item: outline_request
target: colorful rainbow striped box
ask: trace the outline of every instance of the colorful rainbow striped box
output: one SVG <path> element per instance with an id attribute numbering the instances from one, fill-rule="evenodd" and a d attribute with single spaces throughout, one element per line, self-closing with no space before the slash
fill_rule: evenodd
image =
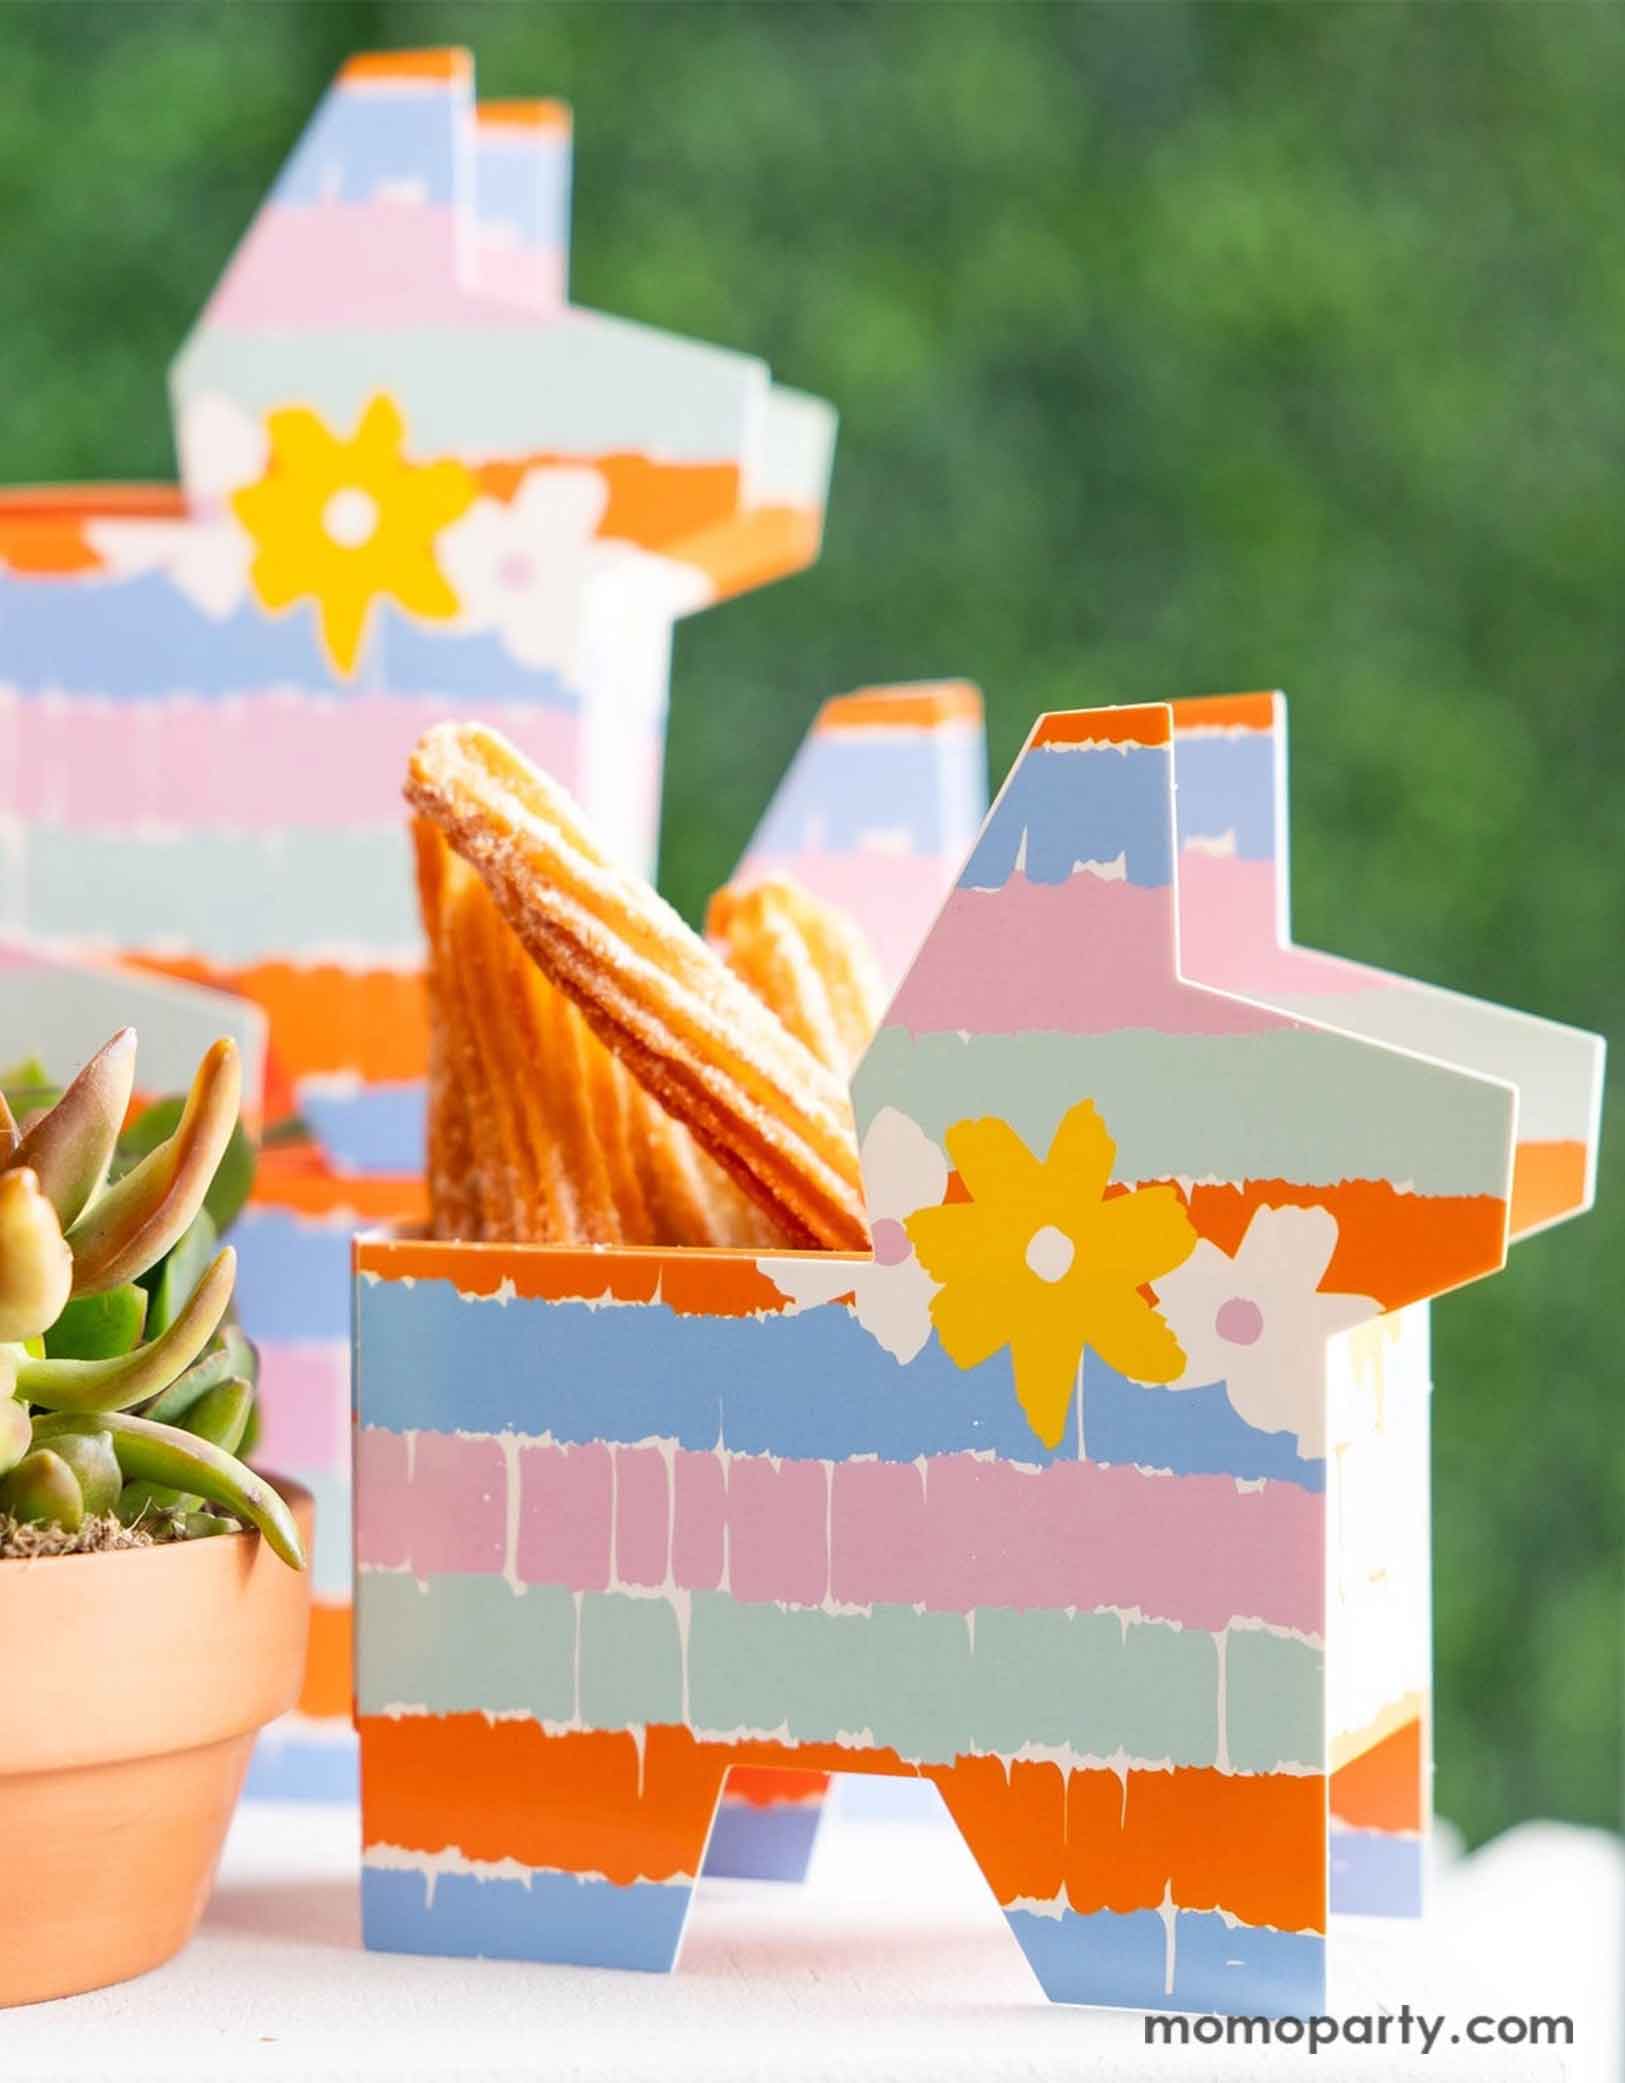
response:
<path id="1" fill-rule="evenodd" d="M 241 994 L 270 1019 L 267 1126 L 303 1123 L 305 1145 L 268 1155 L 241 1231 L 243 1320 L 263 1351 L 268 1453 L 317 1492 L 321 1520 L 312 1662 L 300 1719 L 267 1741 L 250 1788 L 287 1794 L 354 1791 L 349 1699 L 348 1241 L 356 1224 L 418 1213 L 426 1039 L 416 914 L 399 786 L 411 744 L 429 723 L 472 708 L 568 785 L 627 858 L 647 866 L 656 849 L 671 645 L 679 618 L 809 565 L 818 552 L 835 431 L 829 407 L 774 383 L 762 361 L 583 309 L 566 299 L 571 116 L 557 101 L 477 102 L 469 53 L 440 49 L 359 56 L 342 68 L 249 228 L 170 373 L 179 487 L 74 487 L 0 494 L 0 930 L 72 958 L 108 958 Z"/>
<path id="2" fill-rule="evenodd" d="M 1427 1300 L 1502 1264 L 1509 1234 L 1581 1209 L 1591 1194 L 1602 1048 L 1595 1038 L 1295 950 L 1286 934 L 1281 704 L 1251 696 L 1042 717 L 1018 759 L 852 1085 L 875 1247 L 870 1255 L 549 1250 L 370 1235 L 355 1243 L 357 1612 L 366 1943 L 381 1949 L 669 1969 L 729 1776 L 784 1772 L 804 1805 L 834 1770 L 928 1779 L 969 1843 L 1045 1993 L 1059 2001 L 1299 2015 L 1325 2008 L 1329 1911 L 1416 1912 L 1427 1814 Z"/>

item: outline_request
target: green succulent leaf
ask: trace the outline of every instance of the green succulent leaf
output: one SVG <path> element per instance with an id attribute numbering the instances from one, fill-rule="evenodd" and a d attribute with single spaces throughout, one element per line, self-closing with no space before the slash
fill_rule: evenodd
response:
<path id="1" fill-rule="evenodd" d="M 222 1322 L 205 1353 L 170 1385 L 140 1409 L 139 1414 L 154 1422 L 179 1424 L 196 1401 L 210 1388 L 237 1376 L 257 1384 L 258 1372 L 258 1353 L 235 1322 Z"/>
<path id="2" fill-rule="evenodd" d="M 134 1028 L 122 1028 L 94 1055 L 51 1108 L 27 1127 L 11 1162 L 32 1168 L 66 1231 L 93 1201 L 104 1183 L 133 1088 L 137 1040 Z"/>
<path id="3" fill-rule="evenodd" d="M 127 1526 L 143 1525 L 149 1530 L 155 1530 L 155 1521 L 168 1515 L 185 1513 L 199 1508 L 203 1500 L 198 1496 L 145 1480 L 125 1482 L 115 1508 L 121 1523 Z"/>
<path id="4" fill-rule="evenodd" d="M 60 1412 L 109 1412 L 125 1409 L 152 1398 L 198 1357 L 214 1334 L 230 1299 L 235 1272 L 235 1253 L 227 1246 L 216 1257 L 173 1322 L 158 1336 L 121 1357 L 100 1360 L 24 1359 L 16 1367 L 16 1393 L 26 1400 Z"/>
<path id="5" fill-rule="evenodd" d="M 98 1360 L 118 1357 L 133 1350 L 141 1340 L 148 1314 L 148 1295 L 139 1284 L 127 1283 L 97 1294 L 71 1299 L 45 1335 L 45 1354 L 52 1359 Z"/>
<path id="6" fill-rule="evenodd" d="M 148 1319 L 149 1335 L 158 1335 L 176 1318 L 218 1249 L 218 1230 L 205 1207 L 159 1264 L 143 1279 L 151 1298 Z"/>
<path id="7" fill-rule="evenodd" d="M 240 1062 L 235 1043 L 223 1038 L 205 1052 L 175 1131 L 94 1200 L 70 1231 L 74 1293 L 92 1293 L 140 1276 L 174 1246 L 196 1217 L 236 1124 L 241 1080 Z"/>
<path id="8" fill-rule="evenodd" d="M 190 1409 L 181 1425 L 181 1429 L 231 1454 L 237 1454 L 242 1444 L 255 1399 L 253 1385 L 241 1378 L 232 1378 L 209 1388 Z"/>
<path id="9" fill-rule="evenodd" d="M 54 1442 L 51 1451 L 69 1467 L 77 1481 L 85 1513 L 97 1516 L 113 1511 L 120 1495 L 124 1479 L 113 1450 L 111 1436 L 104 1430 L 64 1436 Z"/>
<path id="10" fill-rule="evenodd" d="M 19 1341 L 33 1338 L 54 1322 L 68 1299 L 73 1277 L 73 1261 L 53 1208 L 30 1167 L 16 1166 L 0 1173 L 0 1340 Z"/>
<path id="11" fill-rule="evenodd" d="M 176 1428 L 123 1412 L 96 1415 L 60 1414 L 35 1419 L 35 1441 L 43 1446 L 68 1433 L 106 1428 L 124 1476 L 190 1490 L 231 1515 L 256 1526 L 276 1555 L 293 1569 L 304 1569 L 305 1561 L 297 1526 L 287 1504 L 272 1485 L 230 1454 Z"/>
<path id="12" fill-rule="evenodd" d="M 85 1502 L 77 1479 L 67 1461 L 49 1448 L 36 1446 L 0 1482 L 0 1512 L 24 1522 L 57 1524 L 67 1531 L 76 1531 L 85 1518 Z"/>
<path id="13" fill-rule="evenodd" d="M 223 1235 L 235 1221 L 251 1191 L 257 1165 L 257 1146 L 237 1121 L 203 1201 L 218 1234 Z M 180 1095 L 169 1095 L 147 1107 L 121 1137 L 114 1162 L 114 1177 L 121 1175 L 173 1134 L 182 1116 L 186 1100 Z"/>
<path id="14" fill-rule="evenodd" d="M 29 1451 L 32 1438 L 32 1428 L 28 1411 L 10 1396 L 0 1398 L 0 1477 L 7 1475 Z"/>

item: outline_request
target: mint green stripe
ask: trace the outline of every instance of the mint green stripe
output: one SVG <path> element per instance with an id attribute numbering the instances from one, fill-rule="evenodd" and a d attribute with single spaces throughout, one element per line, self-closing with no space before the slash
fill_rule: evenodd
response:
<path id="1" fill-rule="evenodd" d="M 440 454 L 516 456 L 543 449 L 585 456 L 626 449 L 677 462 L 741 461 L 769 386 L 760 360 L 618 319 L 583 313 L 577 321 L 547 325 L 322 330 L 198 331 L 186 345 L 171 374 L 179 397 L 217 390 L 254 414 L 294 401 L 311 406 L 336 430 L 348 435 L 371 397 L 387 391 L 400 406 L 408 427 L 407 451 L 418 460 Z"/>
<path id="2" fill-rule="evenodd" d="M 408 1573 L 362 1572 L 356 1586 L 358 1712 L 376 1713 L 397 1705 L 422 1707 L 434 1712 L 525 1712 L 544 1720 L 569 1721 L 575 1712 L 575 1600 L 569 1591 L 553 1586 L 530 1586 L 521 1594 L 495 1576 L 443 1576 L 421 1583 Z"/>
<path id="3" fill-rule="evenodd" d="M 786 1729 L 791 1742 L 866 1741 L 918 1762 L 946 1762 L 967 1751 L 1010 1756 L 1028 1743 L 1192 1767 L 1219 1762 L 1217 1645 L 1211 1633 L 1099 1614 L 983 1609 L 968 1617 L 884 1604 L 863 1615 L 735 1602 L 723 1592 L 692 1596 L 686 1663 L 686 1721 L 707 1734 Z M 446 1576 L 421 1584 L 407 1574 L 365 1571 L 358 1586 L 360 1712 L 412 1705 L 438 1712 L 516 1711 L 602 1730 L 685 1720 L 684 1654 L 677 1606 L 663 1598 L 592 1592 L 580 1598 L 580 1644 L 574 1596 L 553 1586 L 516 1593 L 498 1576 Z M 1234 1629 L 1228 1637 L 1226 1740 L 1232 1770 L 1321 1766 L 1323 1655 L 1297 1639 Z"/>
<path id="4" fill-rule="evenodd" d="M 36 935 L 68 939 L 81 936 L 92 919 L 98 939 L 127 949 L 182 944 L 187 951 L 221 963 L 240 963 L 338 945 L 355 946 L 391 956 L 419 945 L 416 904 L 404 820 L 398 825 L 339 830 L 315 828 L 276 833 L 185 832 L 169 839 L 93 834 L 46 825 L 24 826 L 21 835 L 21 923 Z"/>
<path id="5" fill-rule="evenodd" d="M 1379 1178 L 1429 1194 L 1504 1196 L 1509 1187 L 1514 1096 L 1510 1087 L 1335 1035 L 1295 1029 L 1247 1035 L 1169 1035 L 1142 1029 L 1097 1036 L 912 1034 L 892 1026 L 877 1035 L 854 1083 L 860 1127 L 884 1105 L 898 1106 L 938 1141 L 957 1120 L 991 1113 L 1004 1117 L 1039 1154 L 1046 1150 L 1061 1118 L 1079 1099 L 1093 1099 L 1117 1145 L 1116 1177 L 1123 1181 L 1209 1175 L 1227 1181 L 1279 1178 L 1311 1186 Z"/>
<path id="6" fill-rule="evenodd" d="M 1325 1750 L 1324 1655 L 1292 1639 L 1260 1630 L 1230 1629 L 1226 1645 L 1226 1722 L 1228 1759 L 1232 1770 L 1267 1772 L 1286 1762 L 1322 1761 Z"/>

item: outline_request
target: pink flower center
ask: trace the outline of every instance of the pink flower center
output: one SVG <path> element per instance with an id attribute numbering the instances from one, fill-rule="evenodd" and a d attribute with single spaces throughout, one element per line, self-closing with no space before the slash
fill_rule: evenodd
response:
<path id="1" fill-rule="evenodd" d="M 912 1248 L 902 1221 L 883 1217 L 876 1220 L 871 1228 L 875 1262 L 882 1266 L 896 1266 L 910 1258 Z"/>
<path id="2" fill-rule="evenodd" d="M 497 563 L 496 574 L 500 584 L 512 591 L 523 591 L 533 584 L 536 574 L 535 561 L 523 551 L 511 551 L 504 554 Z"/>
<path id="3" fill-rule="evenodd" d="M 1264 1328 L 1264 1319 L 1257 1305 L 1249 1299 L 1233 1297 L 1221 1305 L 1215 1316 L 1215 1329 L 1220 1338 L 1239 1346 L 1249 1346 L 1257 1342 Z"/>

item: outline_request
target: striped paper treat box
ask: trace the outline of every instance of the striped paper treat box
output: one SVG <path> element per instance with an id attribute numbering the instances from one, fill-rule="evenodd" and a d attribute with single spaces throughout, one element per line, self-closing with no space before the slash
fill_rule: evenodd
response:
<path id="1" fill-rule="evenodd" d="M 1174 712 L 1156 706 L 1045 716 L 1034 730 L 853 1083 L 873 1254 L 568 1251 L 365 1237 L 356 1243 L 358 1658 L 368 1944 L 405 1950 L 669 1968 L 728 1778 L 847 1771 L 930 1779 L 973 1850 L 1045 1992 L 1059 2000 L 1298 2014 L 1324 2007 L 1330 1888 L 1369 1908 L 1408 1909 L 1381 1860 L 1420 1838 L 1414 1767 L 1425 1639 L 1426 1549 L 1373 1508 L 1396 1467 L 1425 1502 L 1422 1304 L 1503 1262 L 1519 1097 L 1514 1083 L 1198 980 L 1180 964 Z M 1364 1582 L 1386 1552 L 1396 1582 L 1377 1600 Z"/>

